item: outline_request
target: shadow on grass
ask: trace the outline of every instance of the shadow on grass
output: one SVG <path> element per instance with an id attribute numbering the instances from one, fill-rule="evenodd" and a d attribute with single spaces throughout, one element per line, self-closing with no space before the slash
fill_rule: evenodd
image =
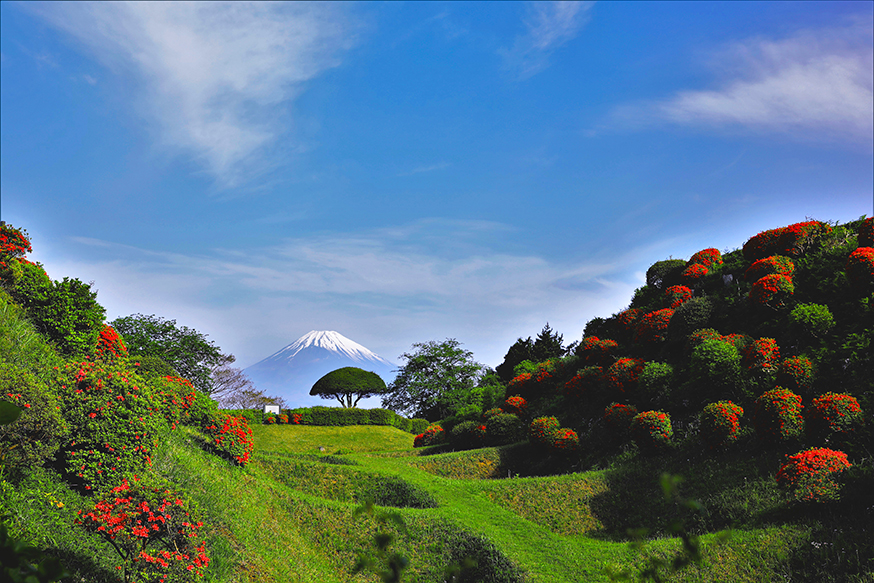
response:
<path id="1" fill-rule="evenodd" d="M 83 553 L 57 549 L 53 549 L 48 552 L 59 559 L 61 563 L 72 576 L 61 579 L 62 583 L 86 581 L 96 583 L 118 583 L 122 582 L 121 571 L 110 569 L 96 562 L 93 557 Z"/>

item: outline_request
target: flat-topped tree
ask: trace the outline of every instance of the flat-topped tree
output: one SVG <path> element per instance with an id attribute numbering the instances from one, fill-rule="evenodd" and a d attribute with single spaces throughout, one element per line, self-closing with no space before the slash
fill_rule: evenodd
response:
<path id="1" fill-rule="evenodd" d="M 326 374 L 315 383 L 310 391 L 310 395 L 320 397 L 324 399 L 337 399 L 344 408 L 354 408 L 361 399 L 384 393 L 387 391 L 386 385 L 382 378 L 375 373 L 355 367 L 344 367 Z"/>

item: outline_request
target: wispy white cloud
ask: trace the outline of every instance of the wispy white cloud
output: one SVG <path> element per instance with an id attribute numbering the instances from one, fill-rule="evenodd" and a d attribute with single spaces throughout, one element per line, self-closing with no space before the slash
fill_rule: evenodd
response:
<path id="1" fill-rule="evenodd" d="M 850 139 L 870 144 L 874 136 L 874 55 L 871 26 L 869 22 L 846 27 L 801 32 L 791 37 L 778 40 L 756 38 L 737 43 L 729 47 L 714 59 L 714 69 L 722 78 L 715 89 L 682 90 L 666 100 L 621 107 L 615 113 L 617 117 L 633 125 L 669 122 L 689 126 L 787 133 L 803 139 Z"/>
<path id="2" fill-rule="evenodd" d="M 529 2 L 527 13 L 523 21 L 526 29 L 525 33 L 517 37 L 512 48 L 499 51 L 504 58 L 508 67 L 517 72 L 519 79 L 529 78 L 549 66 L 549 57 L 552 52 L 577 36 L 589 19 L 588 13 L 595 2 L 577 1 L 554 1 L 550 2 Z"/>
<path id="3" fill-rule="evenodd" d="M 131 75 L 137 83 L 140 111 L 152 125 L 157 125 L 159 143 L 189 151 L 223 185 L 236 184 L 249 174 L 271 164 L 263 152 L 290 128 L 286 105 L 301 89 L 302 84 L 339 63 L 342 52 L 354 42 L 354 32 L 338 6 L 331 3 L 167 2 L 24 3 L 24 7 L 69 34 L 117 75 Z"/>

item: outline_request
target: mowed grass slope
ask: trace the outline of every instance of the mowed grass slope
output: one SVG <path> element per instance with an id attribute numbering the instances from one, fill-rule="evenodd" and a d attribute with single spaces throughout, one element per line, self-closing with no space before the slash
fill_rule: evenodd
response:
<path id="1" fill-rule="evenodd" d="M 411 559 L 405 581 L 441 581 L 444 566 L 461 561 L 466 553 L 477 557 L 481 571 L 472 581 L 525 581 L 551 583 L 608 580 L 607 569 L 640 569 L 647 554 L 667 556 L 681 548 L 678 540 L 666 537 L 650 540 L 642 553 L 631 548 L 625 530 L 630 526 L 646 527 L 655 533 L 663 532 L 668 520 L 677 515 L 677 504 L 662 498 L 658 481 L 662 469 L 691 476 L 685 495 L 703 498 L 713 507 L 705 517 L 690 517 L 689 523 L 700 530 L 706 551 L 706 562 L 672 577 L 678 581 L 769 581 L 791 574 L 793 549 L 810 542 L 812 526 L 792 522 L 780 514 L 768 468 L 757 469 L 755 462 L 738 467 L 738 475 L 716 469 L 717 462 L 684 458 L 683 451 L 665 459 L 630 460 L 611 469 L 559 476 L 493 479 L 500 464 L 500 448 L 422 456 L 412 449 L 412 436 L 394 428 L 374 426 L 326 427 L 281 425 L 255 427 L 256 455 L 249 469 L 240 471 L 251 481 L 224 512 L 231 524 L 237 520 L 230 508 L 255 502 L 246 492 L 256 487 L 273 529 L 288 530 L 284 536 L 318 559 L 306 559 L 306 569 L 318 564 L 335 578 L 279 578 L 275 581 L 369 580 L 361 575 L 349 575 L 359 552 L 368 550 L 379 526 L 373 519 L 354 513 L 377 490 L 388 490 L 386 505 L 402 516 L 406 529 L 390 527 L 396 537 L 392 548 Z M 260 557 L 263 565 L 285 561 L 294 573 L 306 573 L 267 539 L 248 553 Z M 719 542 L 715 531 L 733 525 L 739 527 L 725 543 Z M 405 502 L 428 496 L 437 506 L 411 507 Z M 255 537 L 241 530 L 237 538 Z M 714 488 L 708 495 L 708 479 Z"/>

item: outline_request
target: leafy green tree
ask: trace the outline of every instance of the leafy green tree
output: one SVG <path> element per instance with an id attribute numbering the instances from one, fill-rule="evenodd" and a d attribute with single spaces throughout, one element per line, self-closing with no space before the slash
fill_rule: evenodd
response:
<path id="1" fill-rule="evenodd" d="M 385 382 L 376 373 L 356 367 L 344 367 L 328 373 L 319 379 L 313 386 L 310 392 L 311 396 L 318 396 L 324 399 L 337 399 L 343 408 L 354 408 L 361 398 L 366 398 L 376 395 L 385 393 L 387 389 Z"/>
<path id="2" fill-rule="evenodd" d="M 474 361 L 472 353 L 462 348 L 456 339 L 447 339 L 442 342 L 431 341 L 413 344 L 413 351 L 399 357 L 407 362 L 399 370 L 396 378 L 387 388 L 387 392 L 382 400 L 383 407 L 402 413 L 431 420 L 442 419 L 465 405 L 483 369 L 482 365 Z"/>
<path id="3" fill-rule="evenodd" d="M 224 355 L 214 342 L 207 340 L 206 335 L 185 326 L 177 327 L 175 320 L 170 320 L 154 315 L 135 314 L 114 320 L 111 325 L 124 339 L 131 356 L 146 355 L 159 358 L 174 368 L 183 377 L 189 380 L 196 388 L 210 395 L 214 389 L 212 374 L 213 369 L 234 360 L 233 355 Z"/>

